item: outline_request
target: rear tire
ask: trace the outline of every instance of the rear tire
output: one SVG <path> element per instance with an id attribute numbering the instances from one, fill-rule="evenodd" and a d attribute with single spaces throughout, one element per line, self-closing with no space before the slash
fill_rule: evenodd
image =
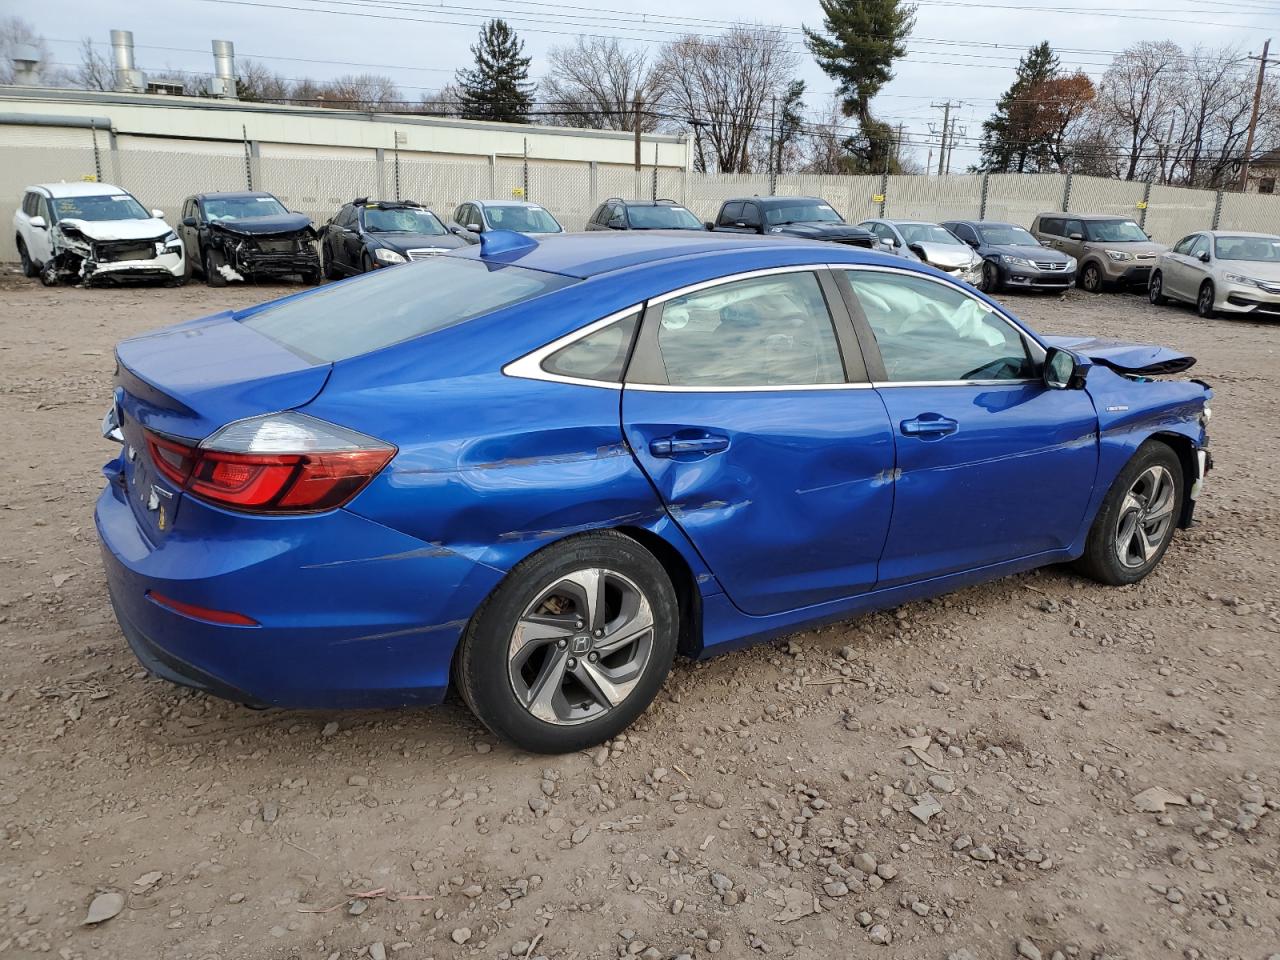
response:
<path id="1" fill-rule="evenodd" d="M 1213 318 L 1216 312 L 1214 306 L 1216 298 L 1216 292 L 1212 281 L 1207 280 L 1201 285 L 1197 300 L 1197 313 L 1203 318 Z"/>
<path id="2" fill-rule="evenodd" d="M 207 249 L 204 254 L 203 261 L 203 271 L 208 286 L 218 288 L 227 286 L 227 279 L 221 272 L 219 268 L 225 265 L 225 259 L 217 250 Z"/>
<path id="3" fill-rule="evenodd" d="M 455 681 L 464 701 L 492 733 L 524 749 L 539 753 L 568 753 L 598 744 L 622 732 L 648 707 L 662 685 L 675 655 L 680 620 L 676 594 L 664 567 L 635 540 L 610 530 L 576 537 L 548 547 L 518 564 L 472 617 L 460 643 L 455 663 Z"/>
<path id="4" fill-rule="evenodd" d="M 1120 586 L 1136 583 L 1149 574 L 1161 560 L 1172 539 L 1183 503 L 1184 476 L 1179 458 L 1169 446 L 1158 441 L 1147 441 L 1128 462 L 1111 486 L 1088 534 L 1085 553 L 1074 565 L 1079 572 L 1103 584 Z"/>
<path id="5" fill-rule="evenodd" d="M 27 248 L 23 239 L 20 236 L 16 238 L 16 243 L 20 259 L 22 273 L 24 277 L 33 278 L 37 276 L 38 269 L 30 257 Z"/>
<path id="6" fill-rule="evenodd" d="M 1152 274 L 1148 288 L 1148 297 L 1151 304 L 1158 306 L 1162 306 L 1168 304 L 1168 299 L 1163 293 L 1163 280 L 1161 271 L 1157 271 Z"/>

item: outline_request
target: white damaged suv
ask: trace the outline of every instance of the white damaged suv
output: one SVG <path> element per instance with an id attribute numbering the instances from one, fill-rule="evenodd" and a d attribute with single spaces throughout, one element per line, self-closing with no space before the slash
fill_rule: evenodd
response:
<path id="1" fill-rule="evenodd" d="M 156 209 L 149 212 L 128 192 L 110 184 L 73 182 L 28 186 L 13 221 L 17 246 L 24 274 L 51 286 L 61 281 L 90 285 L 104 280 L 121 281 L 157 279 L 180 284 L 185 276 L 185 259 L 181 240 Z"/>

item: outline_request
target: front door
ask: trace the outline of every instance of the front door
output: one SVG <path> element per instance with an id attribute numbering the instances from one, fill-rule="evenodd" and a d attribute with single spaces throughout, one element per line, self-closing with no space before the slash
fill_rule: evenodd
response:
<path id="1" fill-rule="evenodd" d="M 856 594 L 874 587 L 893 502 L 893 440 L 883 402 L 867 382 L 839 292 L 825 270 L 807 267 L 747 273 L 649 303 L 622 396 L 622 421 L 626 439 L 672 517 L 690 539 L 739 610 L 763 616 Z M 843 319 L 839 334 L 833 326 L 832 306 Z"/>
<path id="2" fill-rule="evenodd" d="M 1093 488 L 1098 456 L 1096 412 L 1086 390 L 1049 390 L 1039 378 L 1043 349 L 987 303 L 946 281 L 898 270 L 859 268 L 842 272 L 854 320 L 873 337 L 879 356 L 867 357 L 895 437 L 897 475 L 893 516 L 879 570 L 882 588 L 1062 550 L 1078 538 Z"/>

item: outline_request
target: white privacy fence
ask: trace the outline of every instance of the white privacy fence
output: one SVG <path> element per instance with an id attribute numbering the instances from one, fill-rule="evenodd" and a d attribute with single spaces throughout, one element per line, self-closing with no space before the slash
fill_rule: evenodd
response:
<path id="1" fill-rule="evenodd" d="M 1062 211 L 1133 216 L 1157 240 L 1168 244 L 1193 231 L 1212 227 L 1280 233 L 1280 196 L 1226 193 L 1062 174 L 981 174 L 937 176 L 857 176 L 730 174 L 700 174 L 677 170 L 514 158 L 402 159 L 388 151 L 381 160 L 372 157 L 216 155 L 125 147 L 101 150 L 0 145 L 0 222 L 8 227 L 26 184 L 99 178 L 131 190 L 147 208 L 159 208 L 175 223 L 187 195 L 218 190 L 257 189 L 274 192 L 286 205 L 323 223 L 343 204 L 358 196 L 420 200 L 447 220 L 458 203 L 467 199 L 524 197 L 547 207 L 569 230 L 580 230 L 599 203 L 611 197 L 672 199 L 688 207 L 703 220 L 712 219 L 725 199 L 756 194 L 822 196 L 852 222 L 875 216 L 936 221 L 985 218 L 1029 225 L 1036 213 Z M 16 260 L 13 230 L 0 234 L 0 260 Z"/>

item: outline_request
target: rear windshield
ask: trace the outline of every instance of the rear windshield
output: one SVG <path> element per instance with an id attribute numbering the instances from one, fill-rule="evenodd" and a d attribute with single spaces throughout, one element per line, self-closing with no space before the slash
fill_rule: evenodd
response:
<path id="1" fill-rule="evenodd" d="M 627 208 L 632 229 L 704 229 L 703 224 L 689 211 L 683 207 L 664 205 L 634 206 Z"/>
<path id="2" fill-rule="evenodd" d="M 538 296 L 575 282 L 573 278 L 519 267 L 448 256 L 439 256 L 371 273 L 355 280 L 326 286 L 314 292 L 264 309 L 242 320 L 245 326 L 266 336 L 307 359 L 318 363 L 344 360 L 453 325 Z"/>

